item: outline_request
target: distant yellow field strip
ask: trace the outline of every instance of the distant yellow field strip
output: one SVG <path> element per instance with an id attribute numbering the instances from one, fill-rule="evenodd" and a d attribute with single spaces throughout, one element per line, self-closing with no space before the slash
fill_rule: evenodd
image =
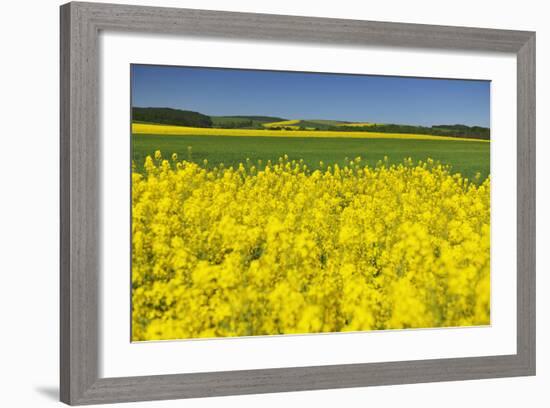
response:
<path id="1" fill-rule="evenodd" d="M 285 121 L 274 122 L 266 123 L 265 122 L 262 126 L 267 127 L 265 128 L 280 127 L 286 127 L 292 129 L 298 129 L 299 127 L 300 126 L 295 126 L 301 121 L 299 120 L 289 120 Z"/>
<path id="2" fill-rule="evenodd" d="M 488 140 L 451 137 L 415 134 L 401 134 L 369 132 L 339 131 L 327 131 L 319 130 L 315 131 L 299 130 L 281 130 L 259 129 L 226 129 L 189 127 L 166 125 L 147 124 L 133 123 L 132 128 L 132 134 L 171 135 L 224 136 L 244 136 L 289 137 L 335 138 L 391 139 L 435 140 L 437 140 L 490 142 Z"/>
<path id="3" fill-rule="evenodd" d="M 264 123 L 263 126 L 268 127 L 272 127 L 285 126 L 298 124 L 301 121 L 299 120 L 287 120 L 285 121 L 284 121 Z"/>

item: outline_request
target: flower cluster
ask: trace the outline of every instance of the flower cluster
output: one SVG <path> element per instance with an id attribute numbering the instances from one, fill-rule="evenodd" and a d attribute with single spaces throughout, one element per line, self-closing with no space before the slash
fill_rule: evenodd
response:
<path id="1" fill-rule="evenodd" d="M 301 161 L 289 161 L 286 156 L 273 163 L 243 163 L 236 168 L 180 161 L 173 154 L 171 162 L 163 159 L 160 152 L 146 158 L 144 175 L 134 171 L 132 177 L 132 335 L 133 341 L 209 337 L 242 336 L 480 325 L 490 324 L 490 179 L 470 181 L 433 161 L 414 163 L 409 159 L 396 166 L 383 161 L 373 167 L 363 165 L 360 158 L 348 160 L 343 167 L 320 164 L 321 170 L 310 171 Z"/>

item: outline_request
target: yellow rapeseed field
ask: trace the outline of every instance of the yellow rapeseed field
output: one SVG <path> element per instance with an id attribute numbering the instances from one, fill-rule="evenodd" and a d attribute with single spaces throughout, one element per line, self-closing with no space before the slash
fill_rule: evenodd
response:
<path id="1" fill-rule="evenodd" d="M 187 127 L 181 126 L 152 124 L 132 123 L 132 134 L 139 134 L 168 135 L 202 135 L 207 136 L 211 135 L 222 136 L 255 136 L 304 137 L 337 138 L 341 137 L 348 138 L 383 139 L 402 139 L 425 140 L 443 140 L 489 142 L 488 140 L 463 138 L 415 134 L 401 134 L 353 131 L 331 131 L 317 130 L 313 131 L 303 130 L 283 130 L 261 129 L 245 129 L 205 128 Z"/>
<path id="2" fill-rule="evenodd" d="M 285 120 L 287 121 L 272 122 L 268 123 L 264 123 L 263 126 L 268 128 L 277 127 L 286 127 L 292 129 L 299 129 L 299 126 L 295 126 L 301 121 L 299 120 Z"/>
<path id="3" fill-rule="evenodd" d="M 145 174 L 132 173 L 132 337 L 133 341 L 219 337 L 481 325 L 490 324 L 490 179 L 472 182 L 433 161 L 414 163 L 409 159 L 396 166 L 383 161 L 374 167 L 363 166 L 360 158 L 348 161 L 345 167 L 321 165 L 321 170 L 310 171 L 301 161 L 290 161 L 285 157 L 274 163 L 257 164 L 246 161 L 237 168 L 213 167 L 178 160 L 176 156 L 165 161 L 158 152 L 146 159 Z"/>

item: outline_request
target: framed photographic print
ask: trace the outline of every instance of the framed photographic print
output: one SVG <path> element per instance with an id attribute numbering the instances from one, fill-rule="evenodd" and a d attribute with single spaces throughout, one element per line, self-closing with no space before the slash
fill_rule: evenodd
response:
<path id="1" fill-rule="evenodd" d="M 61 400 L 71 405 L 534 375 L 535 363 L 535 33 L 529 32 L 71 2 L 61 7 Z"/>

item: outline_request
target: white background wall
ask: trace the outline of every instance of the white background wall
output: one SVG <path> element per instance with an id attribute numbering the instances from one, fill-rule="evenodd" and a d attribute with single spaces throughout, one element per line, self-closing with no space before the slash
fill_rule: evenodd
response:
<path id="1" fill-rule="evenodd" d="M 0 374 L 3 386 L 0 391 L 0 405 L 8 407 L 42 407 L 58 405 L 58 187 L 58 78 L 59 40 L 58 0 L 6 2 L 2 5 L 0 83 L 0 220 Z M 544 228 L 550 227 L 549 216 L 550 198 L 545 177 L 548 173 L 545 160 L 550 152 L 549 126 L 544 113 L 549 111 L 550 31 L 545 3 L 539 0 L 507 1 L 462 0 L 455 2 L 416 0 L 373 2 L 347 0 L 331 1 L 281 0 L 265 2 L 246 0 L 213 0 L 149 1 L 127 0 L 136 4 L 375 20 L 533 30 L 537 30 L 538 178 L 537 186 L 538 206 L 537 247 L 538 251 L 537 302 L 538 373 L 536 377 L 367 388 L 189 400 L 185 401 L 187 407 L 240 406 L 328 406 L 342 404 L 349 406 L 399 406 L 416 407 L 515 406 L 544 407 L 549 405 L 550 365 L 550 330 L 549 325 L 550 296 L 544 296 L 550 281 L 548 274 L 550 263 L 545 253 L 549 244 Z M 123 405 L 127 407 L 174 407 L 183 405 L 181 400 Z"/>

